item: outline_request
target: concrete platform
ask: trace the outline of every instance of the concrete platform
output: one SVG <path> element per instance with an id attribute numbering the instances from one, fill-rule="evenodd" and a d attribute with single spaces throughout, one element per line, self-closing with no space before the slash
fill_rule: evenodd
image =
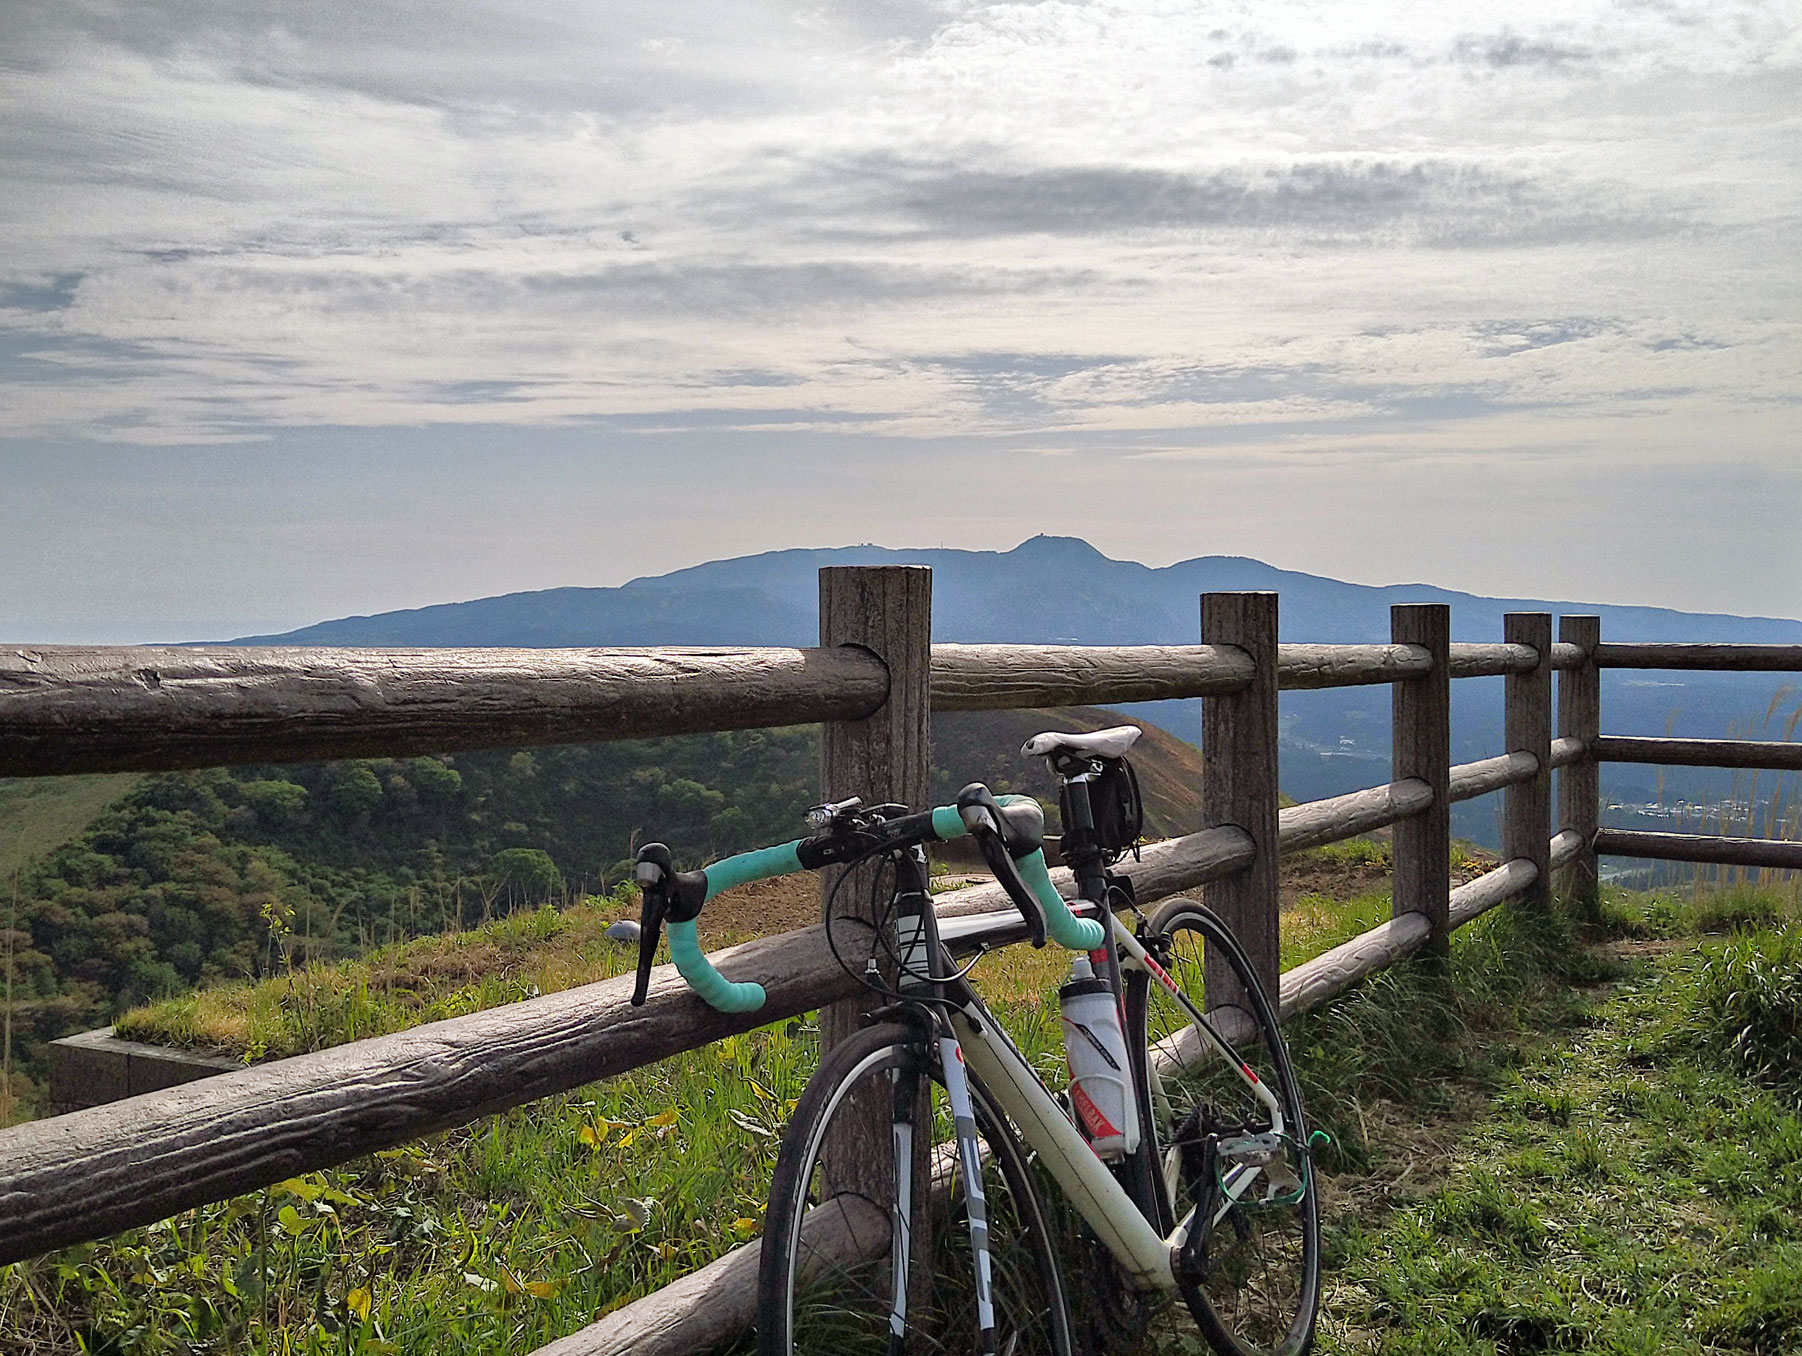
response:
<path id="1" fill-rule="evenodd" d="M 49 1082 L 54 1114 L 60 1114 L 244 1068 L 241 1061 L 229 1057 L 202 1054 L 116 1038 L 110 1026 L 55 1040 L 48 1044 Z"/>

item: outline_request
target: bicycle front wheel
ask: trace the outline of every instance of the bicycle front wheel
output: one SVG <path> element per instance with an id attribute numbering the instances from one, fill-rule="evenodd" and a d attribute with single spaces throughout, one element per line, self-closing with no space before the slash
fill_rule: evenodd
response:
<path id="1" fill-rule="evenodd" d="M 758 1356 L 946 1356 L 979 1351 L 976 1282 L 964 1178 L 941 1079 L 930 1047 L 905 1026 L 885 1024 L 859 1032 L 829 1053 L 798 1103 L 778 1157 L 762 1246 L 758 1316 Z M 1070 1356 L 1073 1342 L 1054 1238 L 1025 1153 L 983 1088 L 971 1081 L 987 1219 L 998 1354 Z M 924 1119 L 913 1133 L 927 1137 L 923 1171 L 915 1175 L 896 1152 L 893 1115 L 906 1122 L 924 1107 Z M 874 1112 L 883 1129 L 874 1141 L 857 1126 Z M 894 1262 L 903 1237 L 896 1220 L 906 1220 L 906 1275 Z"/>
<path id="2" fill-rule="evenodd" d="M 1165 1233 L 1194 1207 L 1194 1229 L 1203 1231 L 1178 1270 L 1178 1282 L 1195 1322 L 1222 1356 L 1300 1356 L 1312 1342 L 1320 1291 L 1319 1219 L 1317 1193 L 1301 1099 L 1274 1010 L 1236 939 L 1218 916 L 1199 903 L 1178 898 L 1155 913 L 1145 945 L 1196 1010 L 1209 1011 L 1203 954 L 1210 949 L 1227 964 L 1244 998 L 1212 1017 L 1236 1057 L 1229 1062 L 1196 1028 L 1188 1010 L 1157 978 L 1137 968 L 1126 975 L 1126 1013 L 1146 1146 L 1144 1194 L 1152 1200 Z M 1275 1107 L 1258 1093 L 1260 1083 Z"/>

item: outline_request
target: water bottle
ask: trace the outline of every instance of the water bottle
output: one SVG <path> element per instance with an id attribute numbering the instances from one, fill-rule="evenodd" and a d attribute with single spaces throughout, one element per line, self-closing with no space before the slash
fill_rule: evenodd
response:
<path id="1" fill-rule="evenodd" d="M 1069 1075 L 1069 1096 L 1079 1124 L 1097 1155 L 1109 1159 L 1133 1152 L 1139 1145 L 1140 1129 L 1118 1003 L 1107 981 L 1096 976 L 1088 956 L 1078 955 L 1073 961 L 1070 979 L 1058 991 Z"/>

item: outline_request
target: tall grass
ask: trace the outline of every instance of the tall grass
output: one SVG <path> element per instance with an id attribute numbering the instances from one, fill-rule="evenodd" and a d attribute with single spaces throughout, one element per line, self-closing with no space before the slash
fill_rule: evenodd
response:
<path id="1" fill-rule="evenodd" d="M 1773 925 L 1743 930 L 1706 951 L 1698 982 L 1700 1013 L 1705 1040 L 1745 1076 L 1787 1092 L 1793 1098 L 1802 1098 L 1802 921 L 1792 916 Z"/>
<path id="2" fill-rule="evenodd" d="M 1743 770 L 1734 772 L 1730 791 L 1711 805 L 1687 805 L 1678 813 L 1676 827 L 1679 832 L 1788 841 L 1802 840 L 1802 774 Z M 1693 897 L 1699 901 L 1705 894 L 1737 885 L 1771 888 L 1788 887 L 1793 897 L 1802 898 L 1802 873 L 1788 868 L 1744 867 L 1708 863 L 1662 865 L 1675 879 L 1689 883 Z M 1776 689 L 1762 717 L 1728 727 L 1727 737 L 1792 742 L 1802 724 L 1802 699 L 1785 712 L 1785 704 L 1798 695 L 1794 687 L 1786 683 Z M 1663 805 L 1665 772 L 1660 768 L 1656 785 L 1657 800 Z"/>

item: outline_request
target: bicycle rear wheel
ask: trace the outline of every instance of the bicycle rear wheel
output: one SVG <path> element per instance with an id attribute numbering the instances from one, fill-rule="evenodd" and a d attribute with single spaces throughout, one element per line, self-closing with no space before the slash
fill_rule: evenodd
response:
<path id="1" fill-rule="evenodd" d="M 1320 1291 L 1319 1213 L 1302 1103 L 1272 1003 L 1259 985 L 1244 952 L 1219 916 L 1199 903 L 1178 898 L 1156 912 L 1145 945 L 1196 1009 L 1208 1011 L 1204 951 L 1224 959 L 1246 996 L 1244 1005 L 1212 1016 L 1239 1061 L 1273 1096 L 1282 1118 L 1282 1135 L 1272 1140 L 1275 1118 L 1241 1073 L 1196 1031 L 1188 1011 L 1152 976 L 1135 968 L 1126 976 L 1126 1015 L 1146 1145 L 1144 1190 L 1158 1211 L 1157 1225 L 1166 1233 L 1198 1203 L 1196 1227 L 1206 1230 L 1178 1269 L 1179 1286 L 1197 1325 L 1222 1356 L 1300 1356 L 1312 1342 Z M 1273 1164 L 1248 1170 L 1246 1162 L 1275 1148 Z M 1236 1202 L 1229 1190 L 1243 1176 L 1251 1185 Z M 1203 1212 L 1216 1222 L 1206 1229 Z"/>
<path id="2" fill-rule="evenodd" d="M 758 1316 L 758 1356 L 946 1356 L 977 1351 L 975 1275 L 966 1208 L 967 1192 L 940 1077 L 917 1035 L 902 1025 L 883 1025 L 859 1032 L 828 1054 L 798 1103 L 778 1157 L 762 1246 Z M 984 1090 L 971 1080 L 991 1254 L 992 1294 L 1000 1356 L 1071 1356 L 1072 1336 L 1054 1238 L 1024 1150 Z M 931 1090 L 925 1180 L 912 1182 L 915 1208 L 902 1214 L 913 1226 L 902 1330 L 895 1333 L 895 1213 L 889 1206 L 903 1177 L 894 1145 L 859 1142 L 859 1158 L 847 1164 L 833 1153 L 846 1122 L 870 1109 L 912 1105 L 922 1076 Z"/>

